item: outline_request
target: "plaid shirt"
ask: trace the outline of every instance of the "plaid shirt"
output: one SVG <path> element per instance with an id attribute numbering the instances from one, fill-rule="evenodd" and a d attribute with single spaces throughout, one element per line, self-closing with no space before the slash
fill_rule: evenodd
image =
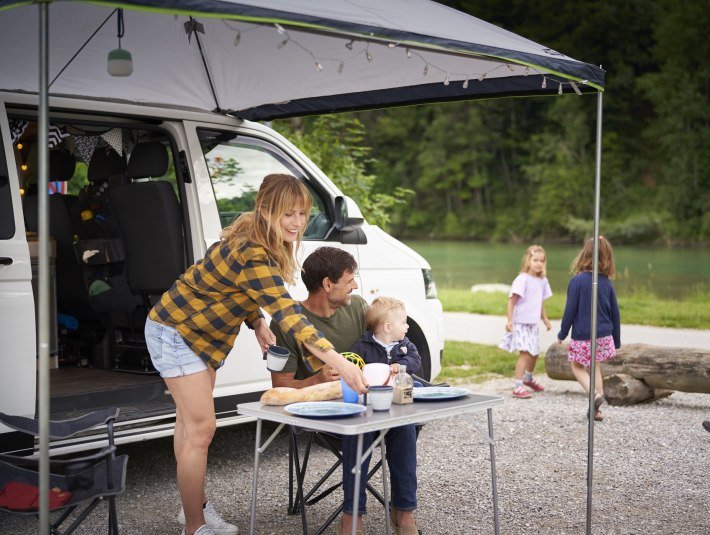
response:
<path id="1" fill-rule="evenodd" d="M 246 322 L 249 327 L 262 316 L 260 308 L 265 309 L 279 325 L 282 330 L 292 335 L 300 344 L 307 343 L 325 351 L 334 346 L 302 315 L 300 305 L 291 298 L 277 269 L 266 253 L 263 247 L 247 244 L 234 254 L 225 240 L 211 245 L 204 257 L 188 269 L 161 298 L 149 313 L 150 319 L 174 327 L 192 350 L 214 369 L 221 367 L 227 355 L 234 345 L 242 323 Z M 321 361 L 310 355 L 306 358 L 311 366 L 322 367 Z"/>

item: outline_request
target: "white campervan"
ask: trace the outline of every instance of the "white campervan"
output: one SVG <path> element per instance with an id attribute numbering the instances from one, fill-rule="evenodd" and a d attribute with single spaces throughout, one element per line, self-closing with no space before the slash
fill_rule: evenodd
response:
<path id="1" fill-rule="evenodd" d="M 422 354 L 422 367 L 418 374 L 428 379 L 438 374 L 444 342 L 442 310 L 427 261 L 411 249 L 364 220 L 355 202 L 342 194 L 334 183 L 286 139 L 263 125 L 214 114 L 78 99 L 50 100 L 50 190 L 51 278 L 51 418 L 66 418 L 104 406 L 119 406 L 122 412 L 116 430 L 118 444 L 173 434 L 174 406 L 161 378 L 153 371 L 142 335 L 146 311 L 185 268 L 203 255 L 209 245 L 218 239 L 221 228 L 250 207 L 262 179 L 269 173 L 291 173 L 304 181 L 313 196 L 314 206 L 299 259 L 322 244 L 341 247 L 354 255 L 360 267 L 357 280 L 362 296 L 369 301 L 380 295 L 393 295 L 405 301 L 411 327 L 408 334 Z M 36 412 L 37 234 L 39 192 L 37 188 L 37 102 L 35 96 L 0 92 L 0 412 L 34 416 Z M 236 403 L 255 400 L 270 386 L 270 378 L 253 334 L 245 328 L 230 358 L 217 375 L 215 402 L 219 427 L 248 421 L 235 411 Z M 0 426 L 0 452 L 27 448 L 16 433 Z M 95 447 L 91 435 L 51 445 L 56 452 Z M 305 290 L 300 284 L 291 290 L 295 298 L 304 298 Z"/>

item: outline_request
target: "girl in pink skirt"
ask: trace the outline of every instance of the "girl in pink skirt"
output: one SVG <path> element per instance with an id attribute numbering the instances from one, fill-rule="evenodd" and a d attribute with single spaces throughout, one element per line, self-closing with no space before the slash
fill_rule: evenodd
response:
<path id="1" fill-rule="evenodd" d="M 508 301 L 506 333 L 499 347 L 510 352 L 519 351 L 519 358 L 515 368 L 515 382 L 513 390 L 513 398 L 530 398 L 531 394 L 527 387 L 536 392 L 544 391 L 544 387 L 534 380 L 533 373 L 539 353 L 539 338 L 538 325 L 541 319 L 549 332 L 551 325 L 545 312 L 544 301 L 552 295 L 546 275 L 546 258 L 544 249 L 538 245 L 533 245 L 527 248 L 523 257 L 519 274 L 512 283 Z"/>
<path id="2" fill-rule="evenodd" d="M 573 262 L 571 269 L 575 275 L 568 284 L 566 305 L 557 341 L 561 344 L 572 328 L 568 357 L 575 377 L 587 393 L 590 387 L 591 324 L 593 248 L 594 242 L 593 238 L 586 241 L 582 249 Z M 601 236 L 599 240 L 598 279 L 597 337 L 596 361 L 600 362 L 614 358 L 620 345 L 620 314 L 612 281 L 616 274 L 612 248 L 608 240 Z M 601 366 L 595 366 L 595 420 L 602 420 L 602 415 L 599 409 L 604 401 Z"/>

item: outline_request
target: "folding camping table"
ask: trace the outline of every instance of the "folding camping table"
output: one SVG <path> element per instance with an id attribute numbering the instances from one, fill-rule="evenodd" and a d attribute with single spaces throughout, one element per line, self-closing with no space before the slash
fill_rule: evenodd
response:
<path id="1" fill-rule="evenodd" d="M 240 414 L 255 417 L 257 421 L 256 431 L 254 467 L 249 534 L 253 535 L 255 525 L 259 462 L 261 454 L 285 425 L 288 425 L 337 434 L 358 436 L 355 476 L 355 488 L 359 488 L 360 483 L 362 459 L 379 443 L 383 450 L 382 455 L 384 460 L 384 434 L 391 428 L 409 424 L 419 424 L 438 419 L 486 409 L 488 424 L 487 434 L 483 433 L 489 444 L 495 533 L 499 535 L 499 520 L 497 482 L 493 430 L 493 407 L 503 403 L 504 398 L 497 396 L 470 394 L 464 397 L 452 400 L 424 401 L 403 405 L 393 405 L 389 411 L 374 411 L 368 406 L 366 411 L 356 416 L 341 418 L 308 418 L 293 415 L 285 411 L 283 406 L 270 406 L 255 402 L 239 404 L 237 409 Z M 281 424 L 262 445 L 261 440 L 262 424 L 264 420 L 275 422 Z M 379 431 L 380 435 L 369 450 L 363 453 L 363 433 Z M 390 534 L 388 503 L 385 503 L 386 513 L 385 518 L 387 533 Z M 387 492 L 386 467 L 383 466 L 383 483 L 385 487 L 385 502 L 387 502 Z M 358 511 L 359 493 L 354 492 L 353 511 Z"/>

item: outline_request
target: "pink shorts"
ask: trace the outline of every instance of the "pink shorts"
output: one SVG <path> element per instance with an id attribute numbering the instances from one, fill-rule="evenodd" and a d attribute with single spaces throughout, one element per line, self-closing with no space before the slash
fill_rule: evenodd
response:
<path id="1" fill-rule="evenodd" d="M 568 361 L 575 362 L 585 367 L 590 367 L 591 340 L 571 340 L 569 346 Z M 596 358 L 597 362 L 613 359 L 616 355 L 616 350 L 612 335 L 597 339 Z"/>

